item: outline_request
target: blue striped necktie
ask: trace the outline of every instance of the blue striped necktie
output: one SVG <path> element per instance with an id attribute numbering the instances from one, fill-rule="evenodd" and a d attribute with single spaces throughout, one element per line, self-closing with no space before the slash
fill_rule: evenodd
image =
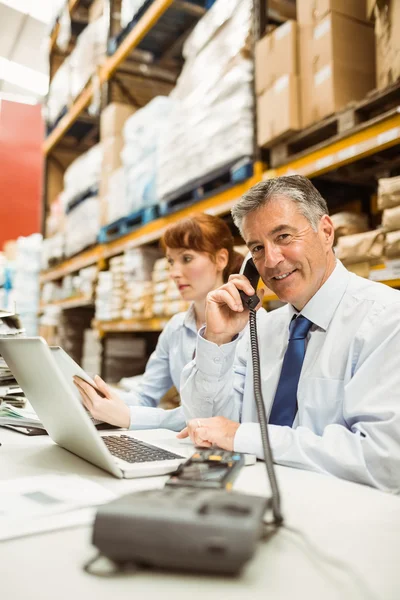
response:
<path id="1" fill-rule="evenodd" d="M 281 372 L 270 416 L 269 423 L 272 424 L 292 427 L 297 411 L 297 390 L 301 371 L 305 354 L 305 343 L 307 335 L 313 323 L 301 315 L 292 319 L 289 330 L 289 343 L 284 358 Z"/>

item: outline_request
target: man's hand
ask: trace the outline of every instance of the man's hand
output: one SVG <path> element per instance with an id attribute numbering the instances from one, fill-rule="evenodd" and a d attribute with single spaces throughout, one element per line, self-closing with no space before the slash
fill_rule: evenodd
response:
<path id="1" fill-rule="evenodd" d="M 100 396 L 92 386 L 79 377 L 74 377 L 74 383 L 80 392 L 83 404 L 95 419 L 120 427 L 126 428 L 130 428 L 130 412 L 129 408 L 118 395 L 110 389 L 107 385 L 100 377 L 96 375 L 94 381 L 98 389 L 105 397 Z"/>
<path id="2" fill-rule="evenodd" d="M 217 446 L 220 448 L 231 451 L 234 449 L 234 439 L 236 432 L 240 425 L 239 423 L 229 420 L 224 417 L 211 417 L 213 418 L 195 419 L 189 420 L 187 427 L 176 436 L 181 439 L 185 438 L 189 436 L 194 444 L 201 447 L 208 447 Z"/>
<path id="3" fill-rule="evenodd" d="M 241 290 L 250 296 L 256 293 L 245 275 L 230 275 L 229 281 L 218 289 L 214 290 L 207 295 L 205 316 L 206 320 L 206 327 L 204 335 L 205 339 L 220 345 L 230 342 L 234 336 L 243 330 L 248 321 L 248 309 L 243 307 L 242 301 L 238 290 Z M 260 302 L 257 309 L 261 307 L 264 290 L 260 290 L 259 294 Z"/>

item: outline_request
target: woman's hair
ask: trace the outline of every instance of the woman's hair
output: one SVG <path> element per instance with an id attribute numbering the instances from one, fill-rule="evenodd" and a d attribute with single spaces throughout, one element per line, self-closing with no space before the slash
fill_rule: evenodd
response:
<path id="1" fill-rule="evenodd" d="M 223 278 L 225 283 L 231 274 L 239 272 L 243 260 L 243 256 L 234 250 L 234 239 L 228 226 L 221 218 L 211 215 L 202 213 L 185 218 L 168 227 L 161 239 L 161 244 L 164 249 L 168 248 L 175 249 L 185 248 L 191 250 L 207 253 L 213 261 L 217 252 L 222 249 L 228 250 L 228 262 L 223 272 Z"/>

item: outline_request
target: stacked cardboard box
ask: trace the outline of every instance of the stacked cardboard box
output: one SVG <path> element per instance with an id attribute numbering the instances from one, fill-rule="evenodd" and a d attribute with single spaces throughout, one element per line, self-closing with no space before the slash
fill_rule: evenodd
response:
<path id="1" fill-rule="evenodd" d="M 121 153 L 124 143 L 122 132 L 125 121 L 136 111 L 131 105 L 113 102 L 102 111 L 100 121 L 100 136 L 103 149 L 103 154 L 101 166 L 100 192 L 101 202 L 101 224 L 104 225 L 117 219 L 126 214 L 125 198 L 126 198 L 124 181 L 120 169 L 122 165 Z M 114 179 L 114 185 L 110 184 Z"/>
<path id="2" fill-rule="evenodd" d="M 400 177 L 378 179 L 378 195 L 377 199 L 378 205 L 378 209 L 383 210 L 382 217 L 382 224 L 387 232 L 385 247 L 385 256 L 391 259 L 400 257 Z"/>
<path id="3" fill-rule="evenodd" d="M 300 128 L 299 92 L 297 37 L 297 25 L 295 21 L 288 21 L 257 42 L 255 50 L 255 82 L 257 98 L 257 121 L 258 143 L 260 147 L 266 147 L 292 132 Z"/>
<path id="4" fill-rule="evenodd" d="M 297 0 L 297 12 L 299 27 L 299 36 L 302 128 L 344 108 L 350 102 L 362 99 L 375 85 L 375 70 L 374 37 L 372 27 L 366 20 L 365 0 Z"/>
<path id="5" fill-rule="evenodd" d="M 375 21 L 376 59 L 376 82 L 379 89 L 387 86 L 397 80 L 400 76 L 400 2 L 397 0 L 368 0 L 368 18 Z"/>

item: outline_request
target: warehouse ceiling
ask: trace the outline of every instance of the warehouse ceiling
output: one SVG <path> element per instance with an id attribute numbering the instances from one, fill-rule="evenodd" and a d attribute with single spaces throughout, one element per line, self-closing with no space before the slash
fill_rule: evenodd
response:
<path id="1" fill-rule="evenodd" d="M 60 0 L 0 0 L 0 98 L 13 99 L 34 103 L 40 101 L 47 92 L 48 84 L 48 77 L 47 48 L 50 24 L 54 19 L 54 15 L 60 5 Z"/>

